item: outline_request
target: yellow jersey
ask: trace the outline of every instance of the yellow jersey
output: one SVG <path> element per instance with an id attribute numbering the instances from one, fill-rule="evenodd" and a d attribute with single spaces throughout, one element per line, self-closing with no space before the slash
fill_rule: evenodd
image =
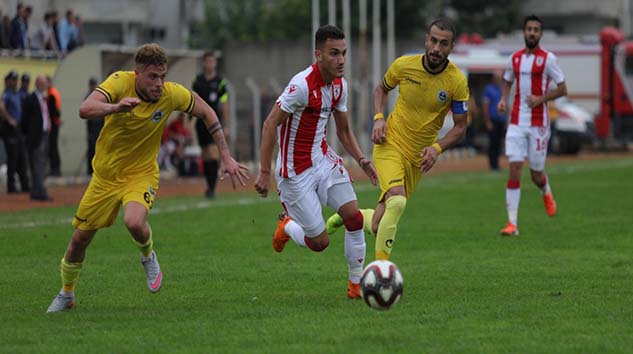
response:
<path id="1" fill-rule="evenodd" d="M 194 106 L 194 97 L 192 93 L 181 85 L 173 82 L 165 82 L 160 99 L 156 102 L 142 101 L 130 112 L 113 113 L 105 117 L 104 125 L 96 143 L 96 151 L 92 163 L 95 175 L 99 177 L 113 182 L 126 181 L 139 176 L 154 175 L 158 177 L 159 170 L 157 159 L 164 127 L 168 118 L 173 111 L 191 112 Z M 117 71 L 110 76 L 95 89 L 105 96 L 109 103 L 116 103 L 127 97 L 139 97 L 135 89 L 135 73 L 131 71 Z"/>
<path id="2" fill-rule="evenodd" d="M 387 120 L 386 143 L 401 152 L 405 158 L 417 166 L 421 166 L 422 160 L 420 154 L 423 148 L 432 145 L 437 139 L 438 133 L 443 125 L 446 114 L 451 109 L 457 113 L 467 113 L 467 104 L 469 97 L 469 91 L 465 75 L 450 61 L 445 69 L 438 73 L 430 73 L 423 66 L 423 54 L 398 57 L 390 66 L 383 79 L 383 85 L 390 90 L 399 85 L 399 94 L 394 108 Z"/>

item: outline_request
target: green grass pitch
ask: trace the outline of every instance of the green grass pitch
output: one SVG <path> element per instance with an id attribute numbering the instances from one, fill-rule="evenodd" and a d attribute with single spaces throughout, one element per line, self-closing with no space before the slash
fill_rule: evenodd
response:
<path id="1" fill-rule="evenodd" d="M 156 295 L 147 291 L 138 252 L 119 219 L 113 227 L 100 231 L 88 251 L 87 258 L 76 289 L 77 307 L 68 313 L 46 315 L 45 310 L 60 286 L 58 266 L 73 229 L 69 223 L 75 207 L 0 214 L 0 353 L 508 353 L 630 353 L 633 347 L 633 159 L 608 160 L 554 165 L 547 168 L 560 212 L 554 219 L 546 216 L 539 193 L 524 173 L 519 218 L 521 237 L 501 238 L 497 233 L 506 221 L 504 192 L 507 175 L 482 172 L 425 176 L 403 215 L 391 260 L 398 265 L 404 276 L 404 298 L 388 312 L 373 311 L 361 301 L 349 301 L 345 295 L 347 276 L 341 231 L 334 235 L 327 251 L 317 255 L 290 242 L 283 253 L 275 254 L 269 242 L 280 206 L 275 196 L 259 199 L 255 193 L 220 196 L 210 203 L 197 198 L 159 198 L 149 219 L 154 231 L 155 246 L 164 275 L 163 289 Z M 373 206 L 378 190 L 362 182 L 356 185 L 361 207 Z M 373 238 L 368 237 L 368 259 L 373 259 Z"/>

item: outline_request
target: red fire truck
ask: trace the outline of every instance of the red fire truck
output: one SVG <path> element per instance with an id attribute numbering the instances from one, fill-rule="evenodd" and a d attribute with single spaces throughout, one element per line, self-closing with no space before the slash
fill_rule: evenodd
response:
<path id="1" fill-rule="evenodd" d="M 626 40 L 622 31 L 612 27 L 606 27 L 600 32 L 601 50 L 601 78 L 600 91 L 601 95 L 600 106 L 600 111 L 596 119 L 597 138 L 604 139 L 611 136 L 622 142 L 633 139 L 633 40 Z"/>

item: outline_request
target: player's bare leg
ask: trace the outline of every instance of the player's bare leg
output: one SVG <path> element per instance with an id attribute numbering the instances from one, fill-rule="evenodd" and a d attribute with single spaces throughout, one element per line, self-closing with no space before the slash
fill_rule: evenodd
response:
<path id="1" fill-rule="evenodd" d="M 375 232 L 372 226 L 372 222 L 375 210 L 367 208 L 368 209 L 360 209 L 360 211 L 363 216 L 363 224 L 365 235 L 369 234 L 375 237 Z M 333 235 L 338 229 L 344 225 L 342 217 L 338 213 L 334 213 L 327 219 L 326 224 L 326 230 L 329 235 Z"/>
<path id="2" fill-rule="evenodd" d="M 72 236 L 64 256 L 61 262 L 60 271 L 62 282 L 62 288 L 53 300 L 47 310 L 47 312 L 59 312 L 68 310 L 74 307 L 75 301 L 74 289 L 85 258 L 86 250 L 95 235 L 97 230 L 91 230 L 87 231 L 78 229 L 75 229 Z"/>
<path id="3" fill-rule="evenodd" d="M 146 220 L 148 211 L 145 206 L 137 202 L 132 201 L 126 205 L 124 219 L 124 223 L 135 241 L 141 252 L 141 260 L 147 279 L 147 287 L 150 292 L 155 293 L 159 291 L 162 284 L 163 275 L 160 268 L 155 251 L 153 249 L 153 245 L 152 232 L 150 227 Z"/>
<path id="4" fill-rule="evenodd" d="M 548 216 L 552 217 L 556 215 L 557 210 L 557 206 L 552 193 L 547 174 L 543 171 L 537 171 L 531 170 L 531 176 L 532 180 L 536 186 L 540 189 L 543 199 L 545 209 Z"/>

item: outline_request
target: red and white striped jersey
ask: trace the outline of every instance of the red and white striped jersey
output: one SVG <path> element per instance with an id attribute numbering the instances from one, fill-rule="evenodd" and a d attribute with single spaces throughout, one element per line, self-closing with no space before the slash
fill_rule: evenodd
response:
<path id="1" fill-rule="evenodd" d="M 525 49 L 520 50 L 512 54 L 508 65 L 504 73 L 504 79 L 509 82 L 517 81 L 513 106 L 511 114 L 510 124 L 514 124 L 522 126 L 549 126 L 549 117 L 546 103 L 530 109 L 527 103 L 527 99 L 530 95 L 541 96 L 546 94 L 549 86 L 552 81 L 557 85 L 565 81 L 564 75 L 558 64 L 556 56 L 552 53 L 537 47 L 533 52 L 528 54 Z"/>
<path id="2" fill-rule="evenodd" d="M 342 78 L 336 78 L 329 84 L 325 83 L 315 63 L 293 77 L 276 103 L 283 111 L 289 113 L 289 118 L 277 128 L 279 150 L 276 167 L 278 177 L 287 178 L 297 175 L 316 164 L 327 155 L 329 147 L 326 141 L 326 130 L 328 121 L 334 109 L 343 113 L 347 111 L 346 103 L 348 90 L 346 81 Z"/>

